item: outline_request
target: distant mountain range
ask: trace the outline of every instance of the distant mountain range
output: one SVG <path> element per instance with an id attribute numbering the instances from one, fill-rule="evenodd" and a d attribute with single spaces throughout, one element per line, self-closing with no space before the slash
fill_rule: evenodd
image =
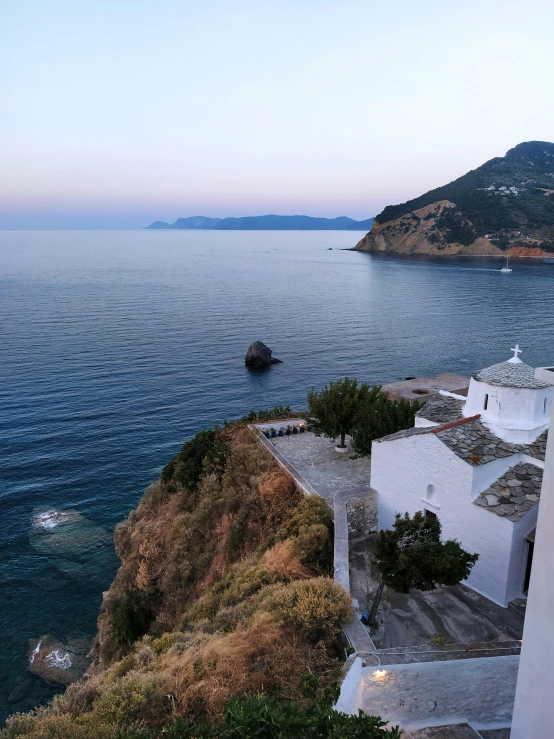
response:
<path id="1" fill-rule="evenodd" d="M 374 218 L 358 221 L 347 217 L 327 218 L 320 218 L 301 215 L 288 216 L 272 215 L 263 216 L 234 218 L 211 218 L 203 216 L 196 216 L 185 218 L 179 218 L 173 225 L 158 220 L 145 228 L 150 229 L 197 229 L 220 230 L 355 230 L 366 231 L 370 229 Z"/>
<path id="2" fill-rule="evenodd" d="M 519 144 L 502 157 L 494 158 L 452 182 L 402 204 L 388 206 L 374 219 L 372 230 L 355 247 L 360 251 L 447 255 L 461 254 L 476 255 L 551 256 L 554 251 L 554 143 L 532 141 Z"/>

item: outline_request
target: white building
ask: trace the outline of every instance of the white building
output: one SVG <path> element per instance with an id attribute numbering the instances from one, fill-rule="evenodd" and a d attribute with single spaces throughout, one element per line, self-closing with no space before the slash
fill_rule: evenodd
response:
<path id="1" fill-rule="evenodd" d="M 554 673 L 552 666 L 554 659 L 554 641 L 552 637 L 552 625 L 554 610 L 554 548 L 551 543 L 554 530 L 554 435 L 551 435 L 547 447 L 542 491 L 537 525 L 535 561 L 529 590 L 511 734 L 512 739 L 544 739 L 554 734 L 554 704 L 552 700 L 554 693 Z M 554 385 L 554 368 L 543 368 L 535 370 L 538 377 Z M 550 418 L 554 424 L 554 410 Z"/>
<path id="2" fill-rule="evenodd" d="M 517 358 L 520 351 L 516 345 L 513 358 L 475 373 L 471 379 L 467 398 L 446 393 L 430 401 L 418 412 L 415 427 L 377 440 L 372 444 L 371 485 L 377 491 L 379 528 L 391 528 L 396 513 L 423 511 L 440 519 L 444 539 L 457 539 L 466 550 L 481 555 L 465 584 L 502 606 L 527 592 L 531 568 L 537 512 L 544 465 L 547 431 L 554 390 L 552 385 L 535 377 L 534 369 Z"/>

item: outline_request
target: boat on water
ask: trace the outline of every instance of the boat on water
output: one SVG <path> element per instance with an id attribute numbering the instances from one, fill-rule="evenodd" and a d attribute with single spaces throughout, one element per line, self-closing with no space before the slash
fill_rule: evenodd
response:
<path id="1" fill-rule="evenodd" d="M 506 264 L 500 271 L 503 273 L 510 273 L 513 271 L 512 270 L 509 266 L 509 258 L 510 257 L 506 256 Z"/>

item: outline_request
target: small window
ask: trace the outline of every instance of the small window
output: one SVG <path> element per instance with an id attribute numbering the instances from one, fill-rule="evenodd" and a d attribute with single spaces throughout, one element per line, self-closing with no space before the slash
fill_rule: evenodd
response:
<path id="1" fill-rule="evenodd" d="M 437 519 L 437 514 L 434 512 L 427 509 L 425 509 L 424 512 L 426 518 L 433 519 Z"/>
<path id="2" fill-rule="evenodd" d="M 427 500 L 432 501 L 435 499 L 435 489 L 434 485 L 430 484 L 427 487 Z"/>
<path id="3" fill-rule="evenodd" d="M 484 399 L 483 409 L 486 410 L 487 410 L 488 404 L 488 400 L 489 398 L 488 394 L 485 394 Z"/>

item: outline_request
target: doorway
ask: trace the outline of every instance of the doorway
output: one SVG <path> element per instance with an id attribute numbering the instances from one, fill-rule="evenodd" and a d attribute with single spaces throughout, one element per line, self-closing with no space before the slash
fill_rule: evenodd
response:
<path id="1" fill-rule="evenodd" d="M 527 558 L 523 591 L 525 595 L 527 595 L 529 587 L 531 573 L 534 548 L 534 541 L 527 539 Z"/>

